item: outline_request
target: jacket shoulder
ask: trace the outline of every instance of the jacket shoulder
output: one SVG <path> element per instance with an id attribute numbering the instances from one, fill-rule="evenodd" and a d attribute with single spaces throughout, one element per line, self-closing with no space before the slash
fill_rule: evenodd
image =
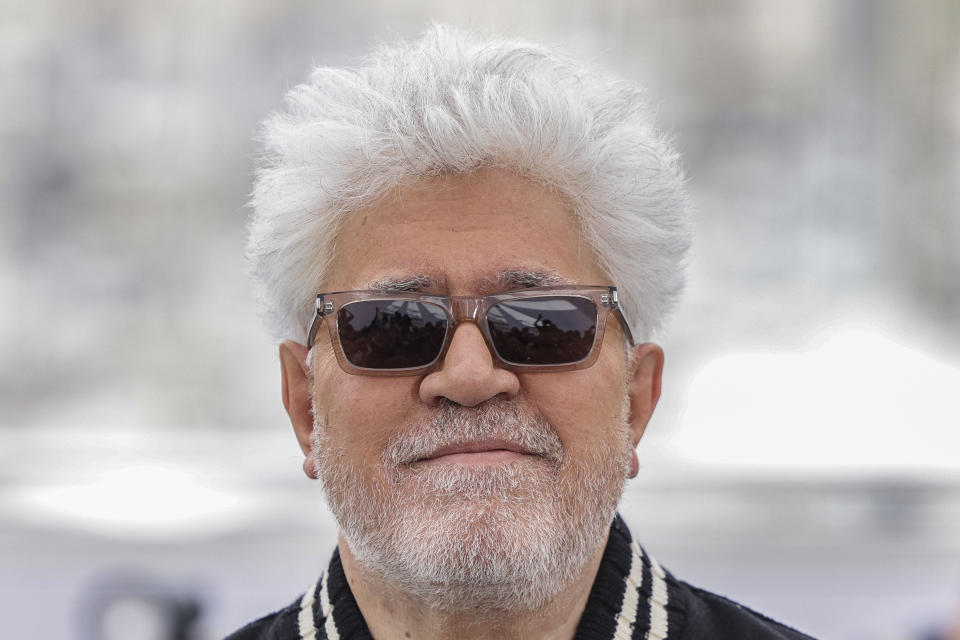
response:
<path id="1" fill-rule="evenodd" d="M 683 632 L 679 637 L 683 640 L 715 640 L 727 638 L 741 640 L 814 640 L 812 637 L 774 620 L 749 608 L 724 597 L 688 584 L 670 576 L 670 580 L 683 601 L 685 617 Z"/>
<path id="2" fill-rule="evenodd" d="M 262 617 L 246 625 L 228 636 L 223 640 L 300 640 L 298 625 L 299 600 L 280 610 Z"/>

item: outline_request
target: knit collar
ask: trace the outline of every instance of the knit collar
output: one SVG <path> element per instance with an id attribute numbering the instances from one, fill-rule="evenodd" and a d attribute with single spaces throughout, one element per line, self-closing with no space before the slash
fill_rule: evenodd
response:
<path id="1" fill-rule="evenodd" d="M 598 572 L 575 634 L 575 640 L 641 639 L 650 640 L 666 640 L 670 629 L 667 607 L 668 599 L 667 574 L 632 538 L 622 518 L 617 514 L 613 522 Z M 346 579 L 338 550 L 336 550 L 325 573 L 301 599 L 298 620 L 300 640 L 373 640 Z"/>

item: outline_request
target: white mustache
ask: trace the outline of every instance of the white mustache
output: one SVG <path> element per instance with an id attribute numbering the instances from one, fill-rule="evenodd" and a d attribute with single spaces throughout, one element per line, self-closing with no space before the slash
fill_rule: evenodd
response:
<path id="1" fill-rule="evenodd" d="M 446 402 L 428 419 L 392 437 L 383 451 L 384 462 L 393 466 L 406 465 L 430 457 L 443 448 L 488 440 L 496 440 L 508 442 L 519 451 L 540 456 L 558 465 L 563 459 L 563 447 L 557 434 L 542 417 L 515 402 L 506 400 L 492 400 L 472 408 Z"/>

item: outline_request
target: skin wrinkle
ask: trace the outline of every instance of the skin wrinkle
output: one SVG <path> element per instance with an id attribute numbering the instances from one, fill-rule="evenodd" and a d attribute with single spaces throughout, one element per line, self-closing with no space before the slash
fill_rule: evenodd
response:
<path id="1" fill-rule="evenodd" d="M 514 269 L 506 269 L 495 275 L 480 279 L 479 291 L 505 291 L 517 289 L 549 286 L 572 285 L 570 280 L 556 274 L 545 271 Z M 432 276 L 428 274 L 413 274 L 396 277 L 379 278 L 368 283 L 367 289 L 381 291 L 385 293 L 400 292 L 414 292 L 445 291 L 447 287 L 445 278 Z"/>

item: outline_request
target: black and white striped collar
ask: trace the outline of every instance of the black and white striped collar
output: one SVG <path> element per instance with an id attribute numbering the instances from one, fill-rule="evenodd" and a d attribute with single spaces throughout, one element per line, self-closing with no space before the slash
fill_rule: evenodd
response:
<path id="1" fill-rule="evenodd" d="M 346 579 L 338 550 L 335 550 L 327 570 L 320 578 L 301 598 L 298 619 L 299 640 L 373 640 Z"/>
<path id="2" fill-rule="evenodd" d="M 609 537 L 599 569 L 575 636 L 575 640 L 665 640 L 676 636 L 675 630 L 679 625 L 679 611 L 675 606 L 667 608 L 670 601 L 669 579 L 667 572 L 633 540 L 625 523 L 618 514 L 612 523 Z"/>
<path id="3" fill-rule="evenodd" d="M 632 538 L 624 521 L 617 515 L 613 523 L 598 573 L 576 632 L 575 640 L 668 640 L 676 635 L 674 631 L 680 622 L 678 609 L 670 603 L 669 575 Z M 372 640 L 346 579 L 339 554 L 335 550 L 326 573 L 301 597 L 298 616 L 299 640 Z"/>

